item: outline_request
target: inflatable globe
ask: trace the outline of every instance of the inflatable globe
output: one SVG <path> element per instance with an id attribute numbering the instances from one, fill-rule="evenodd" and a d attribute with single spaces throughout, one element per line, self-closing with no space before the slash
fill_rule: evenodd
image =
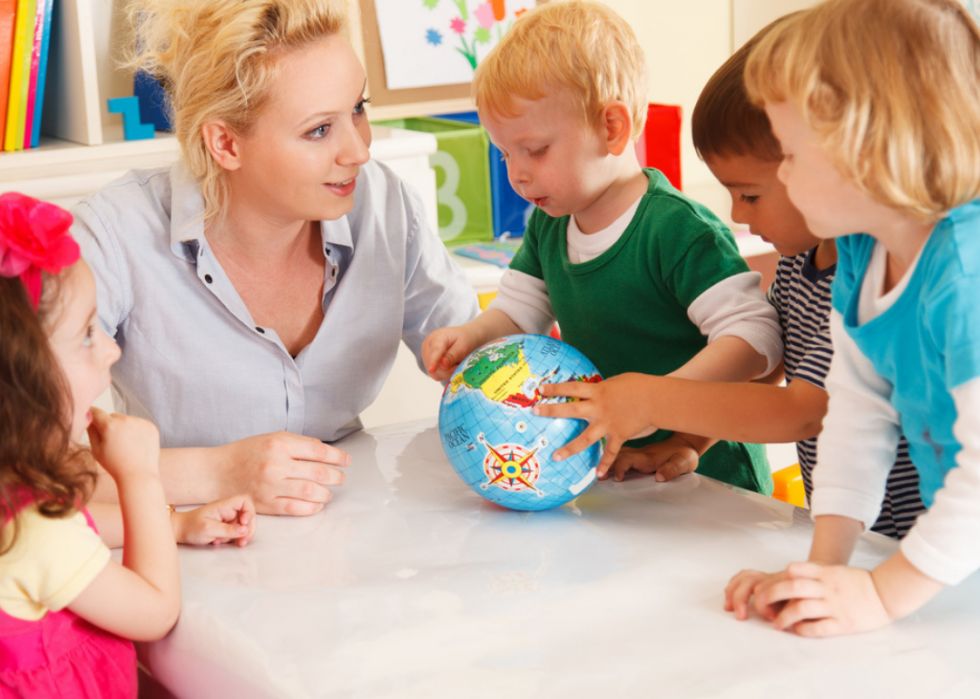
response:
<path id="1" fill-rule="evenodd" d="M 601 447 L 597 442 L 584 451 L 559 462 L 552 460 L 553 452 L 580 434 L 588 424 L 584 420 L 540 417 L 532 413 L 533 406 L 543 402 L 565 402 L 565 398 L 543 398 L 538 389 L 542 384 L 575 381 L 598 382 L 601 378 L 596 368 L 581 352 L 558 340 L 546 336 L 524 334 L 504 337 L 477 349 L 462 362 L 450 378 L 442 399 L 439 422 L 442 444 L 450 463 L 459 475 L 475 492 L 495 503 L 515 510 L 543 510 L 559 506 L 581 494 L 596 478 L 596 467 L 601 456 Z"/>

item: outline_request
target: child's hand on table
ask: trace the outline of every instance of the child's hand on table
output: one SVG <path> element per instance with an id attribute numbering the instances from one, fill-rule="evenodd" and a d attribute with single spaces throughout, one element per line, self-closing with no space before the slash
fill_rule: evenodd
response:
<path id="1" fill-rule="evenodd" d="M 773 574 L 750 570 L 742 571 L 732 578 L 725 592 L 725 611 L 734 611 L 737 619 L 743 620 L 748 617 L 749 599 L 754 597 L 754 609 L 766 620 L 772 622 L 775 630 L 788 630 L 806 637 L 822 637 L 867 632 L 887 626 L 893 620 L 879 596 L 872 573 L 863 569 L 839 565 L 825 565 L 813 562 L 792 563 L 783 571 Z"/>
<path id="2" fill-rule="evenodd" d="M 535 414 L 547 417 L 567 417 L 587 420 L 590 425 L 576 438 L 556 451 L 553 458 L 560 460 L 582 451 L 605 436 L 606 441 L 604 454 L 597 468 L 597 474 L 606 474 L 613 465 L 624 442 L 642 434 L 648 434 L 656 429 L 646 419 L 642 404 L 643 397 L 650 394 L 645 382 L 653 377 L 635 373 L 625 373 L 597 383 L 573 382 L 540 385 L 539 391 L 545 397 L 562 396 L 579 399 L 575 401 L 553 404 L 539 404 L 534 407 Z"/>
<path id="3" fill-rule="evenodd" d="M 614 481 L 621 482 L 630 470 L 645 474 L 654 474 L 654 478 L 659 482 L 666 482 L 684 474 L 694 472 L 699 464 L 699 451 L 681 435 L 676 433 L 668 439 L 639 448 L 623 447 L 612 465 L 611 469 L 599 471 L 596 476 L 602 481 L 611 475 Z"/>
<path id="4" fill-rule="evenodd" d="M 428 335 L 422 346 L 422 357 L 426 370 L 433 379 L 440 381 L 448 379 L 459 364 L 474 350 L 481 344 L 466 325 L 441 328 Z"/>
<path id="5" fill-rule="evenodd" d="M 777 573 L 767 573 L 755 570 L 744 570 L 733 576 L 725 590 L 724 610 L 735 613 L 736 619 L 743 620 L 748 619 L 750 601 L 754 603 L 755 611 L 766 620 L 773 621 L 783 606 L 782 602 L 771 605 L 764 601 L 768 596 L 768 591 L 772 585 L 785 579 L 787 575 L 785 571 Z"/>
<path id="6" fill-rule="evenodd" d="M 256 530 L 256 516 L 254 504 L 248 495 L 240 495 L 213 502 L 189 511 L 171 513 L 176 543 L 195 545 L 222 544 L 234 541 L 241 547 L 247 545 L 252 539 Z"/>
<path id="7" fill-rule="evenodd" d="M 863 569 L 839 565 L 829 566 L 808 562 L 792 564 L 786 568 L 784 579 L 771 583 L 761 594 L 762 602 L 771 607 L 782 603 L 782 608 L 772 621 L 776 630 L 790 630 L 802 636 L 822 637 L 867 632 L 888 626 L 892 620 L 879 595 L 873 573 Z"/>

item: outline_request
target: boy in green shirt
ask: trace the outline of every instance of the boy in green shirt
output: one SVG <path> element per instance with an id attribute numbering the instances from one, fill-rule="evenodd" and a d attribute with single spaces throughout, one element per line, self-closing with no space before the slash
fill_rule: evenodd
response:
<path id="1" fill-rule="evenodd" d="M 647 109 L 645 58 L 630 27 L 605 5 L 581 0 L 541 5 L 522 16 L 478 68 L 473 87 L 482 123 L 507 160 L 509 179 L 518 192 L 538 207 L 529 222 L 524 242 L 501 281 L 499 294 L 487 311 L 470 323 L 433 332 L 423 344 L 423 358 L 431 376 L 444 380 L 471 351 L 495 338 L 521 332 L 546 333 L 557 318 L 564 340 L 585 353 L 605 377 L 634 372 L 716 381 L 743 381 L 769 373 L 779 362 L 783 352 L 778 319 L 738 251 L 731 233 L 710 211 L 683 196 L 655 169 L 640 169 L 632 143 L 642 133 Z M 772 481 L 763 446 L 709 441 L 702 438 L 659 431 L 631 444 L 663 443 L 664 468 L 675 474 L 692 470 L 758 492 L 771 493 Z M 620 448 L 622 440 L 609 440 L 599 472 L 603 478 Z"/>

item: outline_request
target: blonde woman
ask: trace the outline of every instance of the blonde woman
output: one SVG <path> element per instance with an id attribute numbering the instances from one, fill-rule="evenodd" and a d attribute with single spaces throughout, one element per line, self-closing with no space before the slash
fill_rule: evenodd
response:
<path id="1" fill-rule="evenodd" d="M 869 631 L 913 613 L 946 586 L 956 585 L 980 568 L 980 311 L 980 31 L 956 0 L 830 0 L 785 21 L 760 40 L 745 66 L 748 95 L 764 107 L 784 156 L 778 175 L 811 232 L 820 239 L 837 239 L 838 259 L 830 324 L 834 353 L 826 383 L 830 400 L 818 446 L 811 504 L 815 525 L 809 560 L 771 575 L 750 570 L 735 575 L 726 591 L 725 607 L 746 619 L 750 603 L 777 628 L 812 637 Z M 848 566 L 858 536 L 875 522 L 902 430 L 920 478 L 921 499 L 928 510 L 919 516 L 895 554 L 870 571 Z"/>
<path id="2" fill-rule="evenodd" d="M 77 204 L 73 231 L 98 281 L 100 324 L 126 351 L 113 370 L 113 396 L 118 410 L 152 419 L 160 429 L 163 449 L 160 470 L 170 503 L 215 501 L 217 493 L 249 492 L 259 512 L 307 516 L 320 510 L 344 479 L 350 455 L 327 444 L 359 428 L 358 414 L 376 398 L 402 340 L 418 355 L 423 338 L 434 329 L 472 319 L 478 311 L 474 292 L 426 222 L 419 197 L 384 166 L 370 160 L 371 129 L 364 114 L 366 75 L 344 36 L 344 2 L 324 0 L 146 0 L 138 5 L 142 67 L 162 82 L 171 99 L 175 131 L 184 157 L 173 168 L 133 172 Z"/>

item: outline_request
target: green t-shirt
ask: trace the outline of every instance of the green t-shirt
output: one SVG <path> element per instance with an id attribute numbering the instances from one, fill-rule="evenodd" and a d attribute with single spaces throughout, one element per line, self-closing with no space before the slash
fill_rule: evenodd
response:
<path id="1" fill-rule="evenodd" d="M 626 230 L 608 250 L 583 264 L 573 264 L 568 260 L 566 234 L 568 217 L 552 218 L 536 208 L 531 217 L 522 244 L 511 264 L 511 268 L 544 281 L 564 341 L 582 351 L 606 378 L 630 371 L 659 376 L 678 369 L 707 345 L 707 339 L 687 315 L 689 305 L 710 287 L 731 276 L 749 271 L 728 228 L 709 211 L 675 190 L 658 170 L 646 169 L 650 184 Z M 701 457 L 697 472 L 767 495 L 772 492 L 771 471 L 762 445 L 719 442 Z M 662 430 L 647 438 L 628 443 L 634 447 L 666 439 L 672 433 Z"/>

